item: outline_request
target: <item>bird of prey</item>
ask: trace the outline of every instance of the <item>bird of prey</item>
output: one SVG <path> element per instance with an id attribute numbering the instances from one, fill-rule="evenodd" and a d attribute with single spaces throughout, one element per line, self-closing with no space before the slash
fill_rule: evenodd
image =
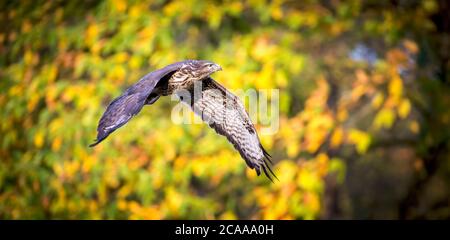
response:
<path id="1" fill-rule="evenodd" d="M 134 116 L 138 114 L 144 105 L 150 105 L 156 102 L 160 97 L 179 93 L 183 91 L 188 93 L 188 97 L 179 96 L 181 101 L 186 104 L 212 128 L 219 134 L 225 136 L 233 145 L 250 168 L 255 170 L 259 177 L 262 170 L 269 179 L 273 181 L 271 175 L 277 178 L 269 166 L 268 162 L 272 163 L 271 157 L 261 144 L 255 128 L 249 116 L 239 98 L 234 95 L 209 76 L 213 73 L 223 69 L 214 62 L 202 60 L 187 60 L 169 65 L 161 69 L 151 72 L 143 77 L 136 83 L 127 89 L 123 94 L 112 101 L 109 105 L 99 121 L 96 140 L 90 147 L 96 146 L 117 129 L 124 125 Z M 200 84 L 200 96 L 194 96 L 199 82 Z"/>

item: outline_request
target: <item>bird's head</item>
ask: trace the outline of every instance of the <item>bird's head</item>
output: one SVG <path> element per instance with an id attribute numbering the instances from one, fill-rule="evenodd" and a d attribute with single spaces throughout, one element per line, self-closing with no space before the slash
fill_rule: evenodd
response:
<path id="1" fill-rule="evenodd" d="M 189 60 L 183 66 L 180 70 L 185 73 L 189 74 L 191 79 L 194 80 L 200 80 L 204 79 L 213 73 L 222 70 L 221 66 L 213 62 L 204 60 Z"/>

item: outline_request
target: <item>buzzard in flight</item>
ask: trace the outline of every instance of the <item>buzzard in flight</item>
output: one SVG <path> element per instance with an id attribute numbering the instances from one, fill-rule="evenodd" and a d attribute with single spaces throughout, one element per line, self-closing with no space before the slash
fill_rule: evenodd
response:
<path id="1" fill-rule="evenodd" d="M 272 164 L 271 157 L 263 147 L 249 116 L 238 97 L 234 95 L 209 76 L 213 73 L 222 70 L 220 66 L 210 61 L 198 60 L 188 60 L 169 65 L 163 68 L 149 73 L 129 88 L 120 96 L 112 101 L 99 121 L 96 140 L 90 147 L 96 146 L 117 129 L 124 125 L 134 116 L 138 114 L 144 105 L 151 105 L 162 96 L 177 94 L 182 102 L 186 104 L 212 128 L 219 134 L 225 136 L 233 145 L 250 168 L 255 170 L 259 177 L 261 169 L 272 182 L 273 180 L 269 172 L 276 178 L 269 166 L 268 161 Z M 197 85 L 200 85 L 200 94 L 196 93 Z M 182 92 L 187 93 L 183 98 Z"/>

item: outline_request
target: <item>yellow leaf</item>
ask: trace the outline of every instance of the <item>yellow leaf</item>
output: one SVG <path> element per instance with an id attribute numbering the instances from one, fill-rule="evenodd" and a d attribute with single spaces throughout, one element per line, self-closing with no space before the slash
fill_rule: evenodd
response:
<path id="1" fill-rule="evenodd" d="M 317 162 L 317 172 L 319 176 L 320 177 L 324 176 L 328 173 L 329 165 L 329 159 L 328 155 L 324 153 L 321 153 L 315 158 Z"/>
<path id="2" fill-rule="evenodd" d="M 179 156 L 179 157 L 175 159 L 174 164 L 174 171 L 181 171 L 181 169 L 183 169 L 186 165 L 188 161 L 187 160 L 185 157 Z"/>
<path id="3" fill-rule="evenodd" d="M 113 2 L 115 7 L 118 12 L 124 12 L 126 10 L 127 6 L 127 2 L 123 0 L 116 0 L 114 1 Z"/>
<path id="4" fill-rule="evenodd" d="M 85 41 L 86 44 L 90 45 L 95 42 L 96 39 L 98 35 L 99 29 L 99 27 L 95 24 L 90 24 L 86 30 Z"/>
<path id="5" fill-rule="evenodd" d="M 120 65 L 118 65 L 114 67 L 108 75 L 109 78 L 115 80 L 122 81 L 124 80 L 126 75 L 126 71 L 124 67 Z"/>
<path id="6" fill-rule="evenodd" d="M 400 104 L 398 108 L 398 113 L 400 117 L 401 118 L 403 119 L 407 117 L 410 112 L 411 108 L 411 104 L 409 100 L 407 99 L 403 99 Z"/>
<path id="7" fill-rule="evenodd" d="M 235 214 L 231 211 L 226 211 L 226 212 L 222 214 L 219 218 L 219 219 L 224 220 L 236 220 L 237 218 Z"/>
<path id="8" fill-rule="evenodd" d="M 205 174 L 207 165 L 200 159 L 196 159 L 192 161 L 191 165 L 192 167 L 193 175 L 197 176 L 201 176 Z"/>
<path id="9" fill-rule="evenodd" d="M 305 194 L 304 199 L 304 204 L 314 213 L 319 211 L 320 209 L 320 198 L 317 194 L 312 192 L 309 192 Z"/>
<path id="10" fill-rule="evenodd" d="M 209 4 L 206 9 L 206 11 L 208 14 L 207 18 L 208 20 L 209 26 L 214 29 L 217 29 L 220 25 L 223 15 L 222 11 L 217 7 L 213 4 Z"/>
<path id="11" fill-rule="evenodd" d="M 130 59 L 129 63 L 128 63 L 131 69 L 138 69 L 140 66 L 142 62 L 141 58 L 137 56 L 134 56 Z"/>
<path id="12" fill-rule="evenodd" d="M 390 128 L 392 125 L 395 119 L 395 115 L 393 111 L 390 109 L 382 109 L 382 111 L 381 109 L 375 117 L 374 124 L 374 125 L 376 129 L 385 128 Z"/>
<path id="13" fill-rule="evenodd" d="M 272 211 L 273 214 L 272 219 L 278 219 L 282 216 L 286 214 L 288 210 L 288 206 L 287 201 L 289 201 L 285 198 L 278 198 L 273 206 Z"/>
<path id="14" fill-rule="evenodd" d="M 178 213 L 181 206 L 183 202 L 183 197 L 180 193 L 176 191 L 174 187 L 168 187 L 166 191 L 166 201 L 165 201 L 168 205 L 169 210 L 174 214 Z"/>
<path id="15" fill-rule="evenodd" d="M 259 89 L 269 89 L 273 88 L 274 70 L 273 65 L 271 64 L 265 64 L 263 67 L 262 71 L 259 74 L 259 78 L 255 83 L 256 87 Z"/>
<path id="16" fill-rule="evenodd" d="M 130 195 L 130 194 L 133 190 L 132 186 L 130 185 L 126 185 L 122 187 L 121 187 L 117 193 L 117 197 L 120 199 L 123 199 Z M 123 202 L 123 203 L 126 208 L 126 201 Z M 119 202 L 120 204 L 120 201 Z"/>
<path id="17" fill-rule="evenodd" d="M 81 167 L 82 171 L 86 173 L 87 172 L 88 172 L 95 166 L 96 160 L 93 156 L 86 156 L 83 160 L 83 162 Z"/>
<path id="18" fill-rule="evenodd" d="M 275 76 L 276 74 L 275 80 L 276 78 L 276 82 L 279 87 L 283 87 L 282 88 L 287 86 L 288 84 L 288 80 L 286 75 L 283 71 L 279 70 L 277 70 Z"/>
<path id="19" fill-rule="evenodd" d="M 300 151 L 299 144 L 297 142 L 293 141 L 292 141 L 288 143 L 287 148 L 287 153 L 288 157 L 292 158 L 296 156 L 299 152 Z"/>
<path id="20" fill-rule="evenodd" d="M 364 84 L 368 83 L 369 79 L 369 78 L 366 72 L 362 70 L 361 71 L 360 69 L 356 71 L 356 76 L 357 80 L 360 84 Z"/>
<path id="21" fill-rule="evenodd" d="M 128 209 L 127 208 L 127 202 L 124 200 L 119 200 L 117 204 L 118 209 L 123 211 L 124 210 Z"/>
<path id="22" fill-rule="evenodd" d="M 366 85 L 361 84 L 356 86 L 352 89 L 351 96 L 352 101 L 356 102 L 357 101 L 364 95 L 367 93 L 367 89 Z"/>
<path id="23" fill-rule="evenodd" d="M 410 51 L 410 52 L 415 54 L 416 53 L 417 53 L 419 49 L 417 45 L 414 41 L 409 40 L 405 40 L 403 43 L 404 47 Z"/>
<path id="24" fill-rule="evenodd" d="M 388 90 L 389 88 L 389 94 L 395 98 L 396 99 L 398 99 L 400 97 L 401 97 L 403 90 L 403 84 L 401 78 L 397 75 L 395 75 L 391 80 L 389 83 Z"/>
<path id="25" fill-rule="evenodd" d="M 279 176 L 280 182 L 283 183 L 287 183 L 294 179 L 297 170 L 297 166 L 292 161 L 286 160 L 284 160 L 277 164 L 277 167 L 276 172 L 282 172 L 283 174 Z"/>
<path id="26" fill-rule="evenodd" d="M 271 205 L 273 201 L 274 197 L 272 193 L 268 192 L 266 188 L 259 187 L 255 187 L 253 191 L 253 194 L 256 198 L 257 203 L 261 206 L 263 207 L 267 207 Z"/>
<path id="27" fill-rule="evenodd" d="M 129 13 L 130 11 L 129 15 L 132 17 L 137 17 L 141 15 L 142 13 L 143 6 L 139 5 L 134 5 L 136 6 L 131 7 Z"/>
<path id="28" fill-rule="evenodd" d="M 248 177 L 250 179 L 255 179 L 257 177 L 256 173 L 253 169 L 247 168 L 246 169 L 246 177 Z"/>
<path id="29" fill-rule="evenodd" d="M 276 20 L 280 20 L 283 16 L 283 13 L 280 7 L 278 6 L 274 7 L 273 6 L 271 13 L 272 18 Z"/>
<path id="30" fill-rule="evenodd" d="M 39 131 L 39 133 L 38 131 L 34 137 L 34 142 L 35 146 L 39 148 L 43 146 L 44 140 L 44 136 L 43 132 Z"/>
<path id="31" fill-rule="evenodd" d="M 164 177 L 161 173 L 160 171 L 157 171 L 153 172 L 153 178 L 152 185 L 154 189 L 160 189 L 164 182 Z"/>
<path id="32" fill-rule="evenodd" d="M 329 130 L 332 126 L 332 119 L 327 115 L 318 115 L 320 116 L 313 117 L 310 121 L 306 128 L 305 139 L 307 152 L 308 151 L 311 153 L 315 152 L 324 142 L 329 132 Z"/>
<path id="33" fill-rule="evenodd" d="M 28 111 L 30 112 L 34 111 L 35 108 L 40 99 L 40 96 L 36 94 L 34 95 L 32 95 L 28 102 L 27 107 Z"/>
<path id="34" fill-rule="evenodd" d="M 52 145 L 52 150 L 54 151 L 58 151 L 61 147 L 62 141 L 60 137 L 57 137 L 53 140 Z"/>
<path id="35" fill-rule="evenodd" d="M 342 107 L 341 106 L 338 110 L 337 117 L 340 122 L 341 122 L 345 121 L 348 117 L 348 110 L 346 108 Z"/>
<path id="36" fill-rule="evenodd" d="M 121 53 L 116 53 L 118 54 L 114 55 L 114 61 L 117 63 L 123 63 L 129 59 L 129 57 L 128 53 L 124 52 L 119 52 Z"/>
<path id="37" fill-rule="evenodd" d="M 354 144 L 356 145 L 356 149 L 358 153 L 362 154 L 365 153 L 370 145 L 371 141 L 371 137 L 370 134 L 367 133 L 356 129 L 351 129 L 349 133 L 349 141 Z"/>
<path id="38" fill-rule="evenodd" d="M 331 137 L 331 148 L 335 148 L 339 146 L 342 143 L 344 132 L 342 128 L 343 127 L 339 127 L 335 129 Z"/>
<path id="39" fill-rule="evenodd" d="M 382 104 L 384 100 L 384 94 L 380 92 L 381 93 L 377 93 L 375 97 L 373 98 L 372 102 L 372 106 L 376 109 L 378 109 Z"/>
<path id="40" fill-rule="evenodd" d="M 28 49 L 25 53 L 24 57 L 24 61 L 26 65 L 31 65 L 33 61 L 33 53 L 29 50 Z"/>
<path id="41" fill-rule="evenodd" d="M 317 151 L 321 145 L 322 142 L 322 138 L 320 137 L 311 137 L 307 140 L 309 140 L 307 143 L 306 149 L 309 153 L 313 153 Z"/>
<path id="42" fill-rule="evenodd" d="M 53 64 L 49 67 L 48 72 L 48 80 L 50 83 L 55 81 L 54 80 L 57 78 L 58 73 L 58 69 L 55 64 Z"/>
<path id="43" fill-rule="evenodd" d="M 229 3 L 228 6 L 230 13 L 235 15 L 240 13 L 241 12 L 243 8 L 243 4 L 239 1 L 233 1 Z"/>
<path id="44" fill-rule="evenodd" d="M 320 186 L 320 180 L 316 174 L 315 173 L 305 169 L 301 169 L 298 175 L 297 182 L 298 186 L 299 186 L 305 190 L 307 191 L 311 191 L 318 190 L 318 189 Z"/>

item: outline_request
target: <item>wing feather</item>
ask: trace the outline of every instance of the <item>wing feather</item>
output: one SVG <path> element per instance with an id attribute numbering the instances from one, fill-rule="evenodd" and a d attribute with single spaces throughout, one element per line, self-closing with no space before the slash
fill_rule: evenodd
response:
<path id="1" fill-rule="evenodd" d="M 199 99 L 193 99 L 193 103 L 188 103 L 196 114 L 200 116 L 205 122 L 219 134 L 225 136 L 228 141 L 232 143 L 234 147 L 240 154 L 250 168 L 255 170 L 259 177 L 262 170 L 267 177 L 273 182 L 272 176 L 278 179 L 270 168 L 268 162 L 272 162 L 270 156 L 261 144 L 255 128 L 249 116 L 239 98 L 230 92 L 221 85 L 211 78 L 203 80 L 202 95 Z"/>
<path id="2" fill-rule="evenodd" d="M 134 116 L 138 114 L 146 102 L 147 97 L 150 95 L 158 82 L 165 77 L 173 73 L 180 68 L 183 62 L 179 62 L 167 66 L 161 69 L 151 72 L 143 77 L 135 84 L 128 88 L 123 94 L 112 101 L 107 108 L 100 120 L 97 129 L 97 137 L 94 143 L 88 146 L 94 147 L 106 138 L 113 132 L 125 124 Z"/>

